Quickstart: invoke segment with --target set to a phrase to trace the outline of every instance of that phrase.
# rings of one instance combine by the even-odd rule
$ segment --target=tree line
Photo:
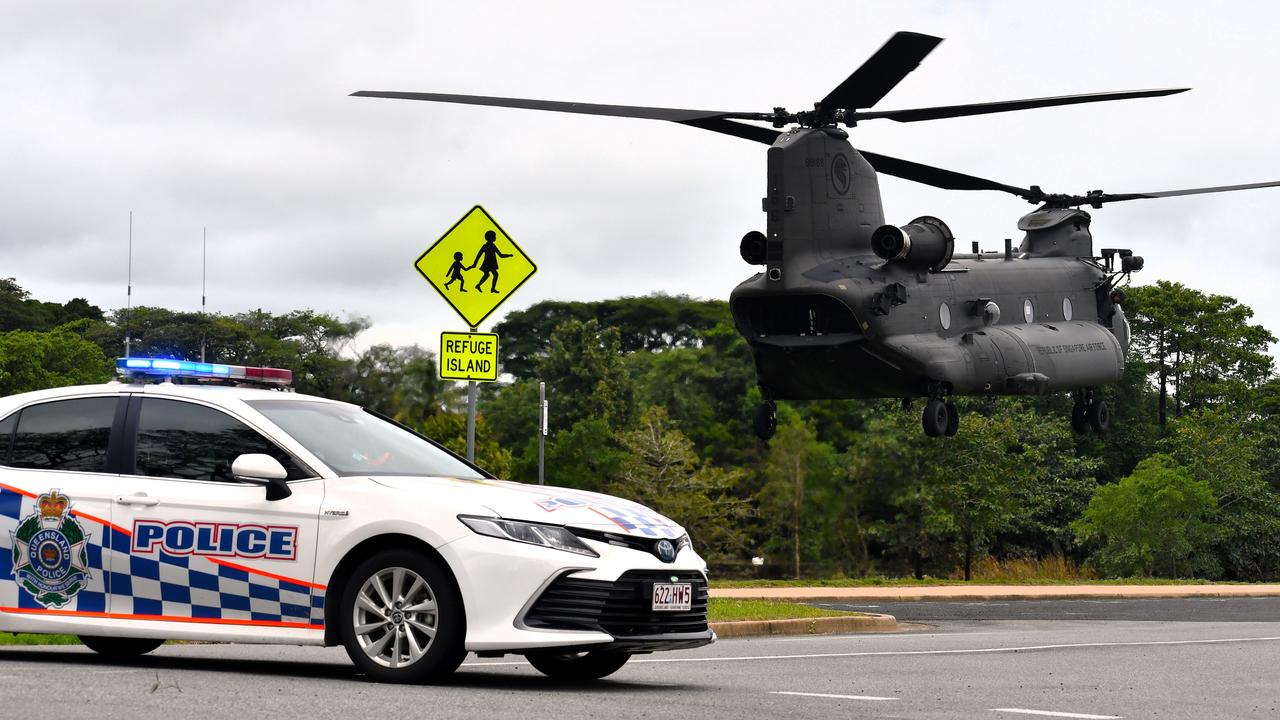
[[[750,574],[752,556],[765,558],[763,572],[787,576],[863,575],[970,576],[981,562],[1050,559],[1105,576],[1159,576],[1258,580],[1280,578],[1280,385],[1268,347],[1277,340],[1236,299],[1165,282],[1128,289],[1134,346],[1122,382],[1102,391],[1114,414],[1113,430],[1102,437],[1070,433],[1070,397],[959,398],[965,426],[955,438],[923,438],[917,413],[896,400],[781,403],[776,437],[764,444],[752,435],[749,413],[759,400],[749,348],[734,329],[726,302],[660,295],[593,302],[546,301],[509,314],[498,326],[504,382],[482,386],[477,427],[477,462],[498,476],[531,483],[537,478],[538,382],[545,382],[551,410],[546,456],[547,483],[624,495],[649,505],[683,523],[718,573]],[[14,279],[0,280],[0,394],[107,379],[128,333],[134,354],[213,360],[291,368],[296,390],[358,403],[403,421],[460,452],[466,443],[463,387],[440,379],[434,355],[417,346],[377,345],[357,351],[355,341],[369,322],[308,311],[205,314],[146,307],[105,312],[78,298],[62,304],[33,300]]]

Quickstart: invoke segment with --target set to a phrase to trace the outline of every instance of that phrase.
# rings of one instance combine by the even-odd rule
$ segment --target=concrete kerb
[[[1280,596],[1280,584],[1253,584],[1225,585],[973,585],[910,587],[781,587],[759,588],[714,588],[709,595],[714,598],[755,599],[801,602],[832,603],[899,602],[906,601],[951,601],[1101,599],[1261,597]]]
[[[777,635],[794,635],[850,633],[892,632],[900,629],[895,617],[879,613],[858,615],[776,620],[718,622],[709,624],[720,639]]]

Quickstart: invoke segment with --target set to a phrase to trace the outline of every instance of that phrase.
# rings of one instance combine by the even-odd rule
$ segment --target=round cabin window
[[[1073,314],[1073,307],[1070,298],[1064,298],[1062,304],[1063,317],[1066,322],[1072,320]]]
[[[1030,323],[1034,321],[1034,306],[1031,299],[1025,299],[1023,305],[1023,313],[1025,323]]]
[[[939,308],[939,319],[943,330],[948,330],[951,325],[951,314],[948,303],[943,302]]]

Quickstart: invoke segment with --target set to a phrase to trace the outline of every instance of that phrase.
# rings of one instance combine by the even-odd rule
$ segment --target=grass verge
[[[0,645],[65,645],[80,644],[79,640],[75,635],[57,634],[0,633]]]
[[[1171,585],[1250,584],[1235,582],[1215,582],[1193,579],[1136,578],[1114,579],[1085,579],[1067,580],[1047,578],[979,579],[968,582],[957,580],[936,578],[914,579],[872,577],[868,578],[809,578],[797,580],[712,580],[711,588],[821,587],[911,587],[989,585],[1036,585],[1040,586],[1107,585],[1144,585],[1148,586]]]
[[[761,620],[774,620],[857,615],[863,615],[866,613],[836,611],[815,607],[801,603],[758,600],[746,600],[715,598],[710,598],[708,612],[710,622]]]

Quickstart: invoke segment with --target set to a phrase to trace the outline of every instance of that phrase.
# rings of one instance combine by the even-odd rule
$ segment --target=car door
[[[112,614],[135,618],[252,626],[322,628],[323,588],[313,582],[318,514],[323,495],[323,480],[246,421],[223,408],[194,400],[135,395],[130,399],[127,423],[131,465],[122,476],[116,507],[117,523],[131,531],[126,570],[113,575],[109,603]],[[278,459],[287,470],[291,496],[269,502],[264,487],[234,480],[230,467],[238,455],[262,452]]]
[[[125,405],[117,394],[51,399],[27,405],[0,420],[0,612],[39,616],[55,621],[68,616],[101,616],[106,610],[110,576],[110,545],[120,546],[126,538],[112,525],[113,499],[119,478],[108,460],[121,439]]]

